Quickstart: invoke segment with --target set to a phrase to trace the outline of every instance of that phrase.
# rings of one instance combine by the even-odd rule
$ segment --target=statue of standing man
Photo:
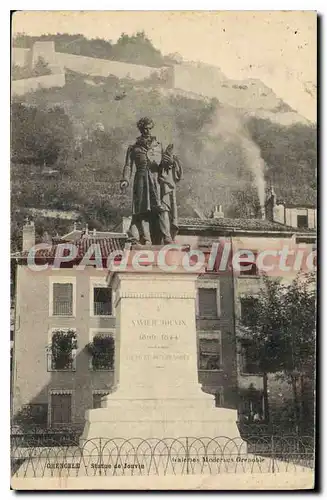
[[[135,144],[128,147],[120,186],[123,191],[127,188],[135,166],[135,172],[133,188],[132,215],[131,225],[128,232],[128,236],[131,242],[147,245],[156,244],[168,244],[173,242],[178,230],[178,224],[176,194],[176,184],[182,177],[182,167],[178,158],[173,153],[173,145],[171,144],[164,150],[161,143],[150,133],[155,124],[152,119],[145,117],[136,122],[141,135],[136,140]]]

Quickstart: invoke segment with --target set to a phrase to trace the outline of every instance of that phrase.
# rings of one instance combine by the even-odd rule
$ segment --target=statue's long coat
[[[133,187],[132,213],[135,215],[142,214],[156,210],[160,207],[160,190],[158,182],[158,168],[161,158],[162,149],[160,145],[153,136],[146,141],[142,136],[137,139],[135,144],[129,148],[130,160],[135,162],[136,168]]]

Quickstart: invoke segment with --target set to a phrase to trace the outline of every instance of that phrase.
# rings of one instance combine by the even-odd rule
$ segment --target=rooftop
[[[266,232],[268,237],[270,233],[285,233],[289,234],[300,233],[315,233],[315,231],[309,229],[305,230],[285,225],[277,222],[273,222],[266,219],[241,219],[219,218],[202,219],[198,218],[183,218],[179,220],[180,232],[189,231],[204,231],[211,230],[216,232],[220,230],[228,232],[250,232],[259,233]]]
[[[53,245],[49,244],[49,248],[37,250],[35,254],[35,259],[40,259],[53,260],[55,257],[58,244],[62,245],[66,244],[73,245],[77,248],[77,254],[73,260],[80,261],[85,255],[92,245],[96,244],[99,245],[102,259],[106,259],[114,251],[123,250],[126,242],[126,237],[119,238],[115,237],[107,237],[100,239],[91,236],[87,237],[83,237],[75,241],[58,239],[53,241]],[[16,254],[13,257],[25,259],[28,255],[28,251],[24,251]],[[71,253],[68,246],[67,249],[63,251],[63,256],[67,256]],[[92,260],[92,251],[89,258]]]
[[[248,234],[272,237],[279,235],[286,235],[290,237],[294,234],[303,237],[308,237],[311,241],[315,234],[315,230],[311,229],[301,229],[288,226],[275,222],[264,219],[241,219],[219,218],[202,219],[198,218],[181,218],[179,221],[179,234],[201,234],[205,233],[233,235],[234,234]],[[61,237],[53,238],[48,248],[37,250],[35,256],[36,259],[52,261],[55,257],[58,245],[68,244],[73,245],[78,249],[75,257],[70,263],[74,261],[79,262],[89,250],[92,245],[97,244],[101,254],[101,258],[107,260],[108,256],[114,251],[123,250],[127,239],[127,235],[123,233],[105,232],[98,232],[94,233],[91,231],[87,233],[74,229],[73,231]],[[28,251],[14,253],[11,257],[25,260],[28,255]],[[70,252],[69,247],[63,252],[63,256],[68,256]],[[90,252],[89,259],[94,260],[94,253]]]

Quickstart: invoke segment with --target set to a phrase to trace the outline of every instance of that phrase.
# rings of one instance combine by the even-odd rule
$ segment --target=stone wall
[[[226,77],[221,71],[219,67],[202,64],[193,64],[186,63],[174,66],[174,88],[217,99],[222,103],[238,108],[242,108],[259,109],[264,108],[273,109],[277,107],[281,102],[270,88],[265,85],[259,80],[254,79],[240,80],[233,80]]]
[[[56,64],[56,59],[55,44],[52,40],[47,42],[35,42],[32,49],[31,54],[31,67],[33,68],[37,63],[40,57],[47,62],[50,67]]]
[[[217,88],[220,88],[223,82],[226,81],[226,78],[217,66],[217,68],[210,66],[200,66],[188,64],[182,64],[174,66],[174,87],[179,89],[204,95],[210,97],[217,97]]]
[[[12,88],[11,86],[12,95],[23,95],[29,92],[35,91],[41,88],[64,87],[65,85],[65,76],[64,71],[60,73],[46,75],[38,77],[12,81]]]
[[[106,77],[110,75],[114,75],[119,78],[129,77],[134,80],[140,81],[155,75],[164,77],[163,87],[170,88],[180,92],[186,93],[186,97],[195,98],[202,96],[209,98],[216,98],[221,102],[237,108],[247,108],[256,109],[268,107],[272,109],[279,105],[280,101],[272,91],[259,80],[251,80],[241,81],[228,79],[219,68],[201,63],[186,63],[178,64],[172,67],[165,67],[157,68],[123,62],[76,55],[67,53],[55,52],[55,43],[51,42],[36,42],[31,50],[26,49],[12,48],[12,59],[14,64],[34,66],[40,56],[48,63],[52,73],[57,73],[59,68],[66,69],[92,76],[99,76]]]
[[[129,77],[135,80],[142,80],[149,77],[154,73],[160,74],[162,68],[156,68],[121,62],[95,58],[82,56],[77,56],[72,54],[56,52],[56,64],[70,70],[90,75],[91,76],[101,76],[105,77],[111,74],[121,78]]]
[[[129,77],[135,80],[142,80],[148,78],[155,73],[159,76],[168,71],[172,74],[172,69],[167,67],[158,68],[139,65],[122,62],[76,55],[67,53],[55,52],[55,47],[54,42],[36,42],[32,50],[28,49],[12,48],[12,60],[15,65],[33,67],[41,56],[48,64],[53,73],[58,72],[58,68],[67,69],[92,76],[101,76],[106,77],[113,74],[119,78],[124,78]]]
[[[30,49],[18,48],[12,48],[12,63],[16,65],[22,67],[31,65],[30,64],[30,59],[31,53]]]

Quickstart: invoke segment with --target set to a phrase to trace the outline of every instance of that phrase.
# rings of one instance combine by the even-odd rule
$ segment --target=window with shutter
[[[221,370],[221,346],[219,338],[199,338],[198,363],[198,370]]]
[[[93,314],[96,316],[105,316],[112,315],[112,289],[105,287],[93,287],[93,300],[94,298],[93,307]]]
[[[215,318],[218,316],[217,301],[217,288],[198,288],[198,311],[199,317],[206,318]]]
[[[73,283],[53,283],[53,315],[60,316],[71,316],[73,313]]]
[[[72,394],[51,394],[51,425],[67,424],[71,423],[72,399]]]

